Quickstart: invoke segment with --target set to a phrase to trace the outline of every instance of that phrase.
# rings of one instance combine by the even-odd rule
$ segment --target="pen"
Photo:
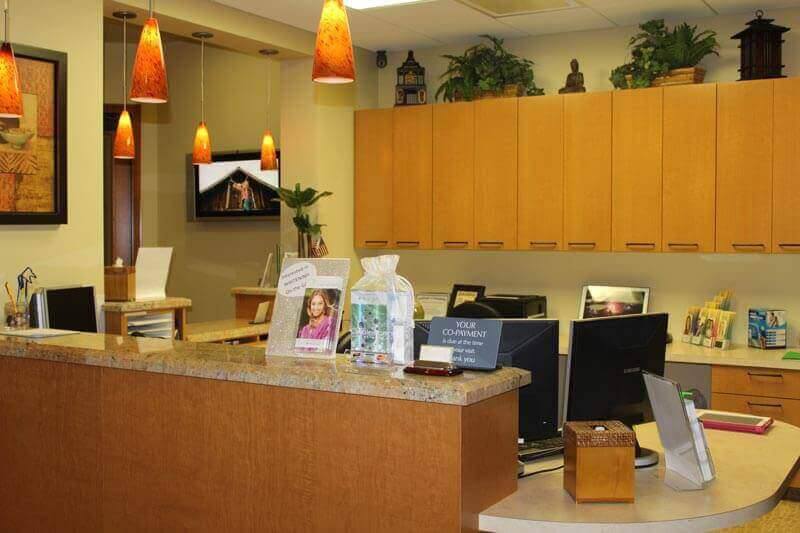
[[[14,314],[18,313],[17,312],[17,305],[15,300],[14,299],[8,284],[6,281],[4,285],[10,301],[11,302]]]

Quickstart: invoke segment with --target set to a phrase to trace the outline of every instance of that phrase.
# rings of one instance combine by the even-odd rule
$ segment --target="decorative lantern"
[[[741,40],[740,48],[741,52],[740,80],[748,80],[785,77],[782,73],[782,33],[789,32],[790,28],[774,25],[772,23],[774,19],[763,19],[764,12],[759,9],[756,13],[757,18],[747,23],[748,28],[738,33],[731,38]]]
[[[418,63],[414,59],[413,51],[409,51],[406,61],[397,69],[396,99],[395,106],[415,105],[419,105],[427,103],[427,92],[425,82],[425,69]]]

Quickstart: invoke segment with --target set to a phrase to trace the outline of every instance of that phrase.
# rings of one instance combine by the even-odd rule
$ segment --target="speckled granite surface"
[[[270,329],[270,323],[252,324],[246,319],[226,319],[220,320],[196,323],[190,323],[185,326],[184,340],[191,342],[214,342],[251,337],[256,337],[268,334]]]
[[[404,374],[401,367],[380,368],[356,366],[341,355],[334,360],[317,360],[288,357],[266,357],[263,348],[198,343],[96,334],[81,334],[36,341],[2,336],[0,331],[0,356],[18,357],[203,378],[362,395],[457,405],[469,405],[531,383],[530,372],[514,368],[506,368],[487,373],[466,371],[461,376],[442,378]]]
[[[189,298],[175,297],[169,297],[159,300],[144,300],[128,302],[105,302],[102,306],[102,311],[125,312],[136,312],[163,309],[188,308],[192,306],[192,302]]]

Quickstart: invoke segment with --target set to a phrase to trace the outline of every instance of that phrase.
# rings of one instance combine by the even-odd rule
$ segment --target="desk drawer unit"
[[[800,427],[800,371],[751,367],[738,367],[713,365],[712,376],[712,409],[752,414],[760,416],[768,416]],[[789,484],[794,488],[800,488],[800,470]]]

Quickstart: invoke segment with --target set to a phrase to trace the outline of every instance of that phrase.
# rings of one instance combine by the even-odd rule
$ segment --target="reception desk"
[[[511,368],[488,373],[466,372],[455,379],[405,375],[400,368],[382,369],[357,367],[342,358],[329,361],[264,356],[263,349],[84,333],[39,342],[0,336],[0,521],[4,531],[444,531],[477,530],[479,512],[516,491],[517,388],[530,382],[529,373]]]

